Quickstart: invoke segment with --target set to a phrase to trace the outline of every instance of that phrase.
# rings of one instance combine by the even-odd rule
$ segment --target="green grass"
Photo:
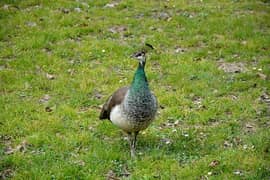
[[[270,133],[269,129],[270,109],[269,98],[270,82],[270,6],[269,1],[251,0],[214,1],[210,0],[162,1],[121,1],[112,8],[105,7],[110,1],[94,1],[80,0],[76,1],[60,0],[53,3],[46,0],[1,0],[0,5],[0,163],[0,178],[23,179],[106,179],[109,173],[111,178],[148,179],[270,179]],[[151,88],[158,98],[160,106],[159,115],[152,125],[139,136],[137,159],[130,159],[128,142],[124,139],[125,135],[117,128],[107,121],[98,121],[100,107],[114,90],[131,82],[137,64],[128,56],[140,48],[145,41],[151,44],[157,49],[149,55],[146,69]],[[239,73],[227,73],[218,67],[223,63],[242,63],[246,70]],[[219,163],[210,165],[215,159]],[[175,52],[181,48],[183,52]],[[44,98],[46,94],[51,98]]]

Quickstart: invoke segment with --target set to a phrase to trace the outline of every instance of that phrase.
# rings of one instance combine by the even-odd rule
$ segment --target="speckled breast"
[[[140,94],[136,96],[131,97],[128,92],[126,99],[122,105],[122,110],[125,117],[131,126],[134,126],[134,129],[141,130],[145,129],[153,120],[157,111],[157,102],[155,97],[150,91],[148,92],[140,92]]]

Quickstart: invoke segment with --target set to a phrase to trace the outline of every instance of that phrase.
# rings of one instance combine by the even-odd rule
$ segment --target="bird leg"
[[[132,135],[134,135],[130,132],[126,133],[128,134],[128,138],[130,145],[130,149],[131,157],[134,157],[135,155],[135,151],[133,147],[133,145],[134,139]]]
[[[135,136],[131,136],[133,135],[130,131],[128,134],[128,138],[130,143],[130,147],[131,157],[135,157],[136,155],[136,151],[135,153],[136,147],[137,136],[139,132],[135,132],[134,135]]]
[[[135,132],[134,134],[133,147],[135,153],[136,148],[137,136],[139,132]]]

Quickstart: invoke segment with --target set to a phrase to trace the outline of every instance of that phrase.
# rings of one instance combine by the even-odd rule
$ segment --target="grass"
[[[250,0],[214,1],[210,0],[196,1],[114,1],[73,1],[61,0],[54,2],[43,0],[1,0],[0,5],[0,127],[0,174],[2,179],[116,179],[120,178],[137,179],[270,179],[270,133],[269,129],[270,109],[269,99],[270,55],[270,1]],[[151,88],[157,96],[161,107],[156,121],[139,136],[138,149],[138,158],[133,161],[129,155],[129,147],[124,134],[109,122],[98,121],[100,107],[114,90],[131,82],[137,63],[127,57],[140,48],[145,41],[157,48],[149,57],[146,69]],[[222,67],[230,65],[238,68],[237,73],[224,71]],[[108,8],[108,2],[113,6]]]

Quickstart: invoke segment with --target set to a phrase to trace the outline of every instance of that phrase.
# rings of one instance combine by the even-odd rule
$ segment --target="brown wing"
[[[109,97],[107,101],[103,106],[100,114],[99,119],[109,119],[110,121],[110,113],[113,107],[119,104],[121,104],[129,88],[130,87],[123,87],[121,88],[116,91]]]

